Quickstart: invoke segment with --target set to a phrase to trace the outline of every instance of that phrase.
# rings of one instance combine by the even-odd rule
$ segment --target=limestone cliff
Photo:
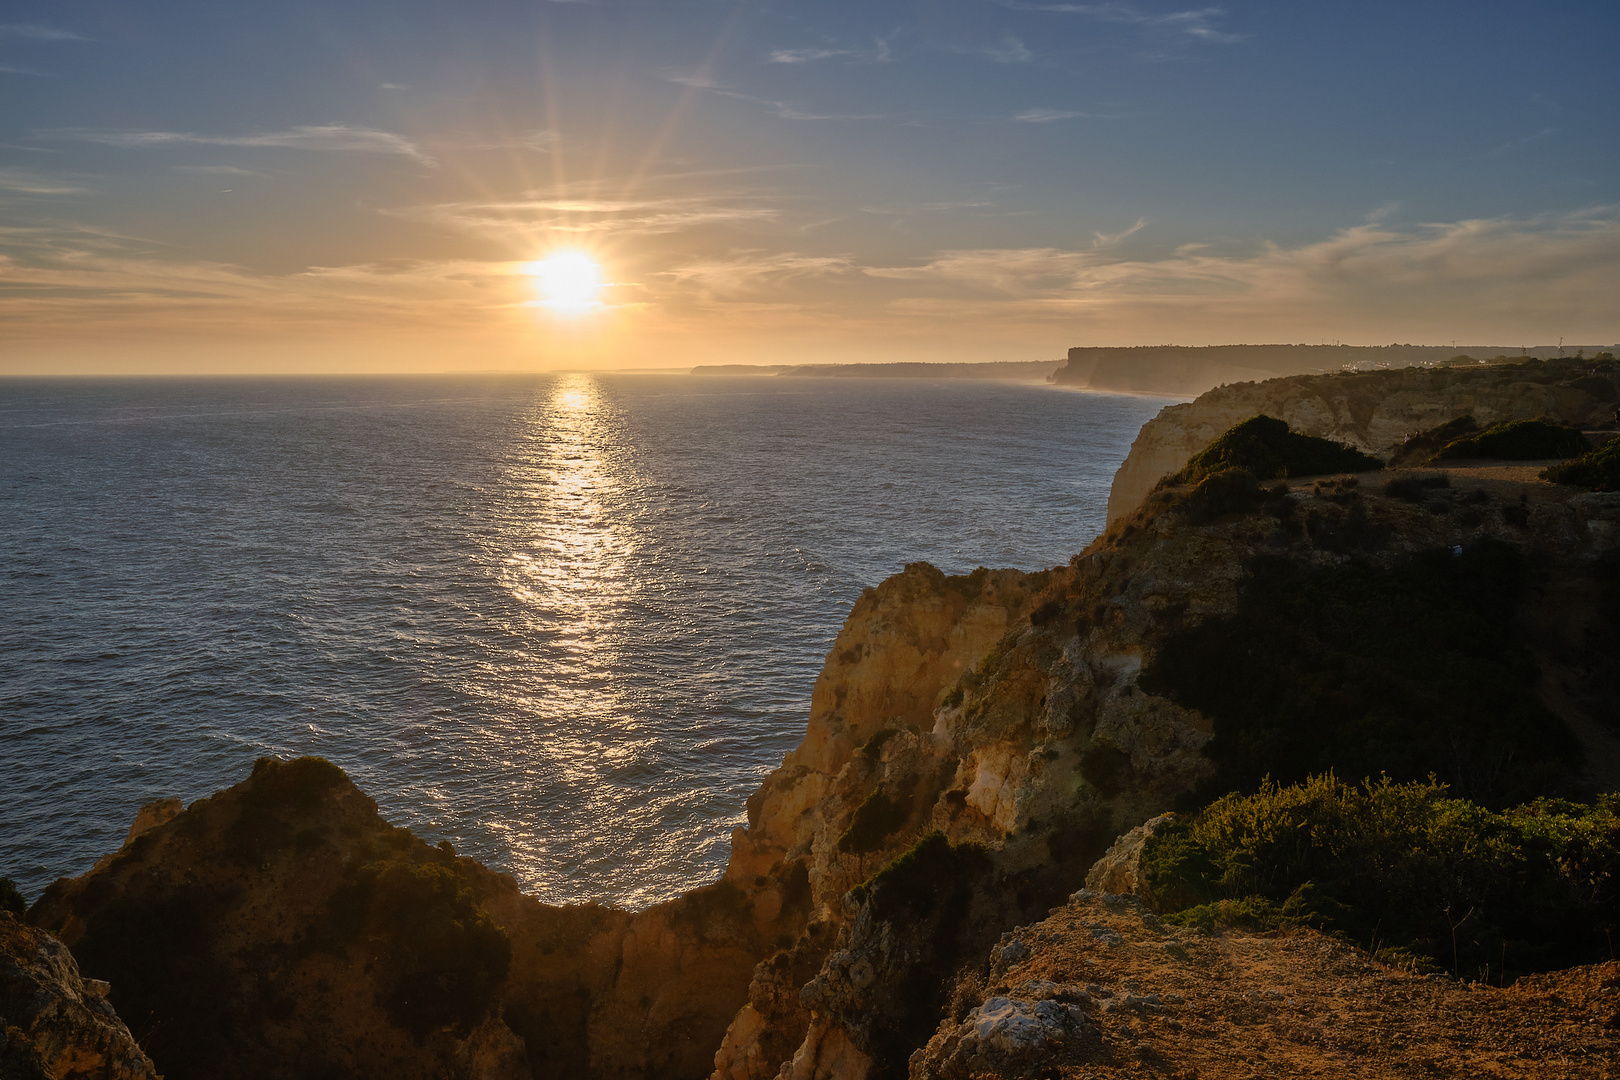
[[[939,697],[925,734],[921,716],[871,733],[853,754],[821,758],[827,768],[844,764],[818,804],[772,798],[796,775],[791,764],[768,786],[738,851],[810,813],[848,823],[841,834],[821,823],[809,846],[825,930],[764,962],[716,1060],[716,1080],[782,1076],[791,1080],[855,1080],[906,1075],[909,1057],[948,1009],[949,974],[979,961],[1008,927],[1062,900],[1116,835],[1183,801],[1229,764],[1210,752],[1215,719],[1182,701],[1165,678],[1143,678],[1183,636],[1239,613],[1266,581],[1357,572],[1399,574],[1441,552],[1523,552],[1544,569],[1540,587],[1508,617],[1542,655],[1570,654],[1568,694],[1523,667],[1512,693],[1553,703],[1546,735],[1520,715],[1550,716],[1540,704],[1517,702],[1506,754],[1536,768],[1540,783],[1576,784],[1574,768],[1547,749],[1574,727],[1590,759],[1607,759],[1617,747],[1616,731],[1588,706],[1573,706],[1581,679],[1614,682],[1614,665],[1601,658],[1615,636],[1613,622],[1548,625],[1535,612],[1564,590],[1601,592],[1620,533],[1620,498],[1579,494],[1547,485],[1483,479],[1477,488],[1431,486],[1427,500],[1383,494],[1375,473],[1293,491],[1248,489],[1224,502],[1206,490],[1163,490],[1126,523],[1046,579],[1029,613]],[[856,858],[870,840],[867,820],[899,823],[880,851],[915,843],[907,853],[843,897],[841,912],[825,903],[839,887],[878,863]],[[1406,765],[1472,777],[1466,746]],[[1131,873],[1123,850],[1093,871],[1107,885]],[[1312,725],[1307,712],[1294,721],[1308,740],[1332,746],[1346,737]],[[783,1055],[784,1035],[805,1032],[791,1056]],[[817,954],[826,957],[813,978],[803,981]],[[1610,770],[1594,782],[1611,786],[1620,776]]]
[[[1426,368],[1300,376],[1221,386],[1188,403],[1168,406],[1143,427],[1112,483],[1106,516],[1111,524],[1133,511],[1158,481],[1181,468],[1192,455],[1237,423],[1262,413],[1286,421],[1294,431],[1344,442],[1383,459],[1408,436],[1470,413],[1482,427],[1503,421],[1550,417],[1581,428],[1613,426],[1620,384],[1612,375],[1593,375],[1589,364],[1572,360],[1462,368]]]
[[[83,978],[71,953],[60,941],[41,931],[23,925],[10,912],[0,911],[0,1075],[11,1080],[158,1080],[152,1065],[107,1000],[109,986],[103,981]]]

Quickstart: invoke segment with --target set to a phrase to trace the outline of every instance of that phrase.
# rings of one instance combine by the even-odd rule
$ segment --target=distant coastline
[[[1115,392],[1132,392],[1193,397],[1225,384],[1262,381],[1283,376],[1318,374],[1343,370],[1374,370],[1454,364],[1464,365],[1504,357],[1552,358],[1563,355],[1572,357],[1583,351],[1588,355],[1613,346],[1432,346],[1393,344],[1388,346],[1239,344],[1208,346],[1079,347],[1069,349],[1066,361],[1050,379],[1056,385]]]
[[[973,379],[1031,382],[1048,382],[1066,360],[1024,362],[941,363],[919,362],[772,365],[727,364],[723,365],[701,365],[691,369],[690,374],[696,376],[787,376],[791,377]]]

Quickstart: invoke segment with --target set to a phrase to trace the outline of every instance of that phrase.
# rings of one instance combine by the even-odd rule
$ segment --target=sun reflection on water
[[[577,896],[581,879],[610,880],[646,831],[647,817],[667,810],[656,789],[662,738],[635,718],[642,712],[622,676],[634,660],[624,655],[627,605],[635,603],[637,541],[622,509],[635,495],[635,472],[611,406],[593,376],[563,375],[536,403],[506,471],[507,525],[499,537],[498,567],[502,584],[518,602],[525,622],[510,628],[536,660],[543,684],[533,687],[531,703],[503,730],[490,730],[489,758],[514,762],[525,804],[493,826],[508,845],[512,871],[539,895]],[[570,865],[558,865],[557,836],[578,838]],[[632,894],[621,899],[633,904],[643,899]]]

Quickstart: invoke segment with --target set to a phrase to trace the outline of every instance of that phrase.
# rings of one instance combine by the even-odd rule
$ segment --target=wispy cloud
[[[462,232],[503,240],[552,234],[643,236],[673,233],[701,226],[769,221],[777,216],[776,208],[743,198],[687,197],[636,199],[534,197],[504,200],[454,202],[386,211],[392,216],[433,224]]]
[[[1042,124],[1087,117],[1087,113],[1076,111],[1045,108],[1033,108],[1012,117],[1016,122],[1034,124]]]
[[[262,175],[256,171],[229,165],[181,165],[174,167],[174,171],[183,173],[201,175],[242,176],[251,176]]]
[[[1446,340],[1458,333],[1547,335],[1560,325],[1612,333],[1612,312],[1620,307],[1620,212],[1610,206],[1575,214],[1527,219],[1480,219],[1402,229],[1370,224],[1347,228],[1326,239],[1290,248],[1270,244],[1249,255],[1217,255],[1204,245],[1186,244],[1165,258],[1119,259],[1106,233],[1092,249],[979,249],[943,252],[918,266],[867,268],[869,276],[908,284],[892,305],[936,318],[1053,320],[1137,339],[1145,326],[1164,337],[1168,326],[1196,339],[1266,334],[1277,340],[1308,340],[1311,328],[1363,329],[1383,340],[1398,331],[1402,340]]]
[[[1503,157],[1545,140],[1557,134],[1558,129],[1551,127],[1546,127],[1530,135],[1501,144],[1486,152],[1485,157],[1493,159]]]
[[[48,41],[79,41],[86,40],[78,34],[62,28],[33,23],[9,23],[0,25],[0,38],[17,38]]]
[[[148,148],[172,145],[201,145],[368,153],[404,156],[423,164],[434,165],[434,160],[414,143],[400,135],[374,129],[341,124],[297,126],[286,130],[235,136],[211,136],[192,133],[160,131],[106,131],[71,129],[54,132],[59,137],[129,148]]]
[[[20,66],[0,64],[0,73],[7,74],[41,77],[55,77],[54,73],[47,72]]]
[[[1115,247],[1131,236],[1143,229],[1147,224],[1147,218],[1139,218],[1134,224],[1126,229],[1112,234],[1099,231],[1095,232],[1092,247],[1097,250]]]
[[[769,55],[770,62],[780,64],[803,64],[811,62],[853,55],[852,51],[843,49],[808,48],[784,49],[773,50]]]
[[[707,300],[733,300],[763,293],[777,293],[808,278],[823,278],[860,273],[851,257],[845,255],[821,256],[796,253],[770,253],[759,251],[737,251],[724,256],[696,260],[665,271],[660,275],[679,289],[692,291]]]
[[[71,195],[87,193],[90,189],[78,184],[57,180],[25,169],[0,168],[0,191],[7,191],[27,195]]]
[[[999,40],[980,47],[977,51],[996,63],[1026,63],[1034,60],[1034,55],[1020,38],[1010,33],[1006,33]]]
[[[1226,14],[1224,9],[1213,7],[1164,13],[1148,12],[1128,3],[1110,2],[1095,4],[1054,3],[1031,3],[1018,0],[1002,0],[1002,6],[1016,10],[1044,12],[1085,16],[1107,23],[1137,26],[1182,34],[1208,43],[1227,44],[1243,41],[1246,36],[1221,30],[1215,22]]]
[[[702,75],[686,75],[678,73],[666,76],[671,81],[697,89],[705,90],[716,95],[746,102],[763,107],[782,119],[802,121],[872,121],[892,118],[890,114],[878,113],[843,113],[818,111],[800,107],[791,103],[748,94],[717,83]]]

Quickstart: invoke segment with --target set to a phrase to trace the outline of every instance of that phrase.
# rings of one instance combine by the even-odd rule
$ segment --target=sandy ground
[[[1355,947],[1309,930],[1282,934],[1209,936],[1166,926],[1131,903],[1106,903],[1098,897],[1078,900],[1016,935],[1034,954],[1001,974],[984,992],[1008,994],[1031,978],[1090,987],[1089,1028],[1045,1061],[978,1075],[1059,1078],[1167,1077],[1173,1080],[1216,1080],[1282,1077],[1500,1077],[1620,1077],[1620,962],[1521,979],[1506,989],[1386,968]]]

